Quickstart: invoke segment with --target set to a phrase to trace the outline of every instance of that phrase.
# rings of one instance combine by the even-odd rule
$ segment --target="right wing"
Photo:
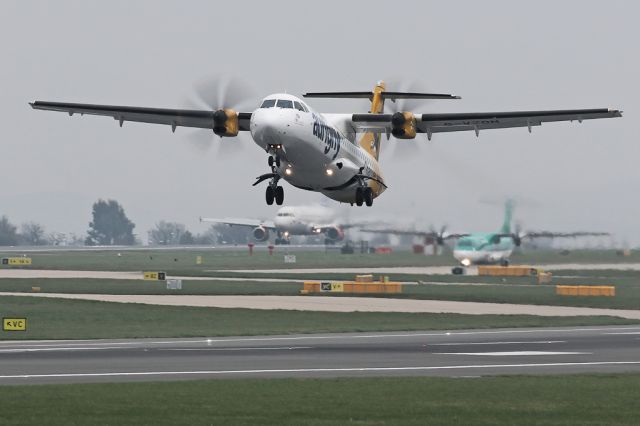
[[[416,120],[416,132],[421,133],[426,133],[430,139],[433,133],[465,131],[475,131],[477,136],[480,130],[520,127],[527,127],[531,132],[531,127],[540,126],[543,122],[574,121],[582,122],[584,120],[605,118],[622,117],[620,110],[605,109],[586,109],[564,110],[497,112],[463,113],[413,114]],[[353,127],[359,132],[363,131],[389,134],[392,130],[392,114],[353,114],[351,119]]]
[[[273,221],[262,221],[257,219],[235,218],[225,218],[221,219],[213,218],[204,218],[200,217],[200,222],[207,222],[217,224],[222,224],[230,226],[239,226],[255,228],[261,226],[267,229],[273,230],[277,229]]]
[[[82,115],[95,115],[112,117],[122,126],[124,121],[171,125],[173,132],[177,126],[212,129],[214,125],[213,117],[214,111],[198,110],[170,109],[123,106],[100,105],[88,104],[36,101],[30,104],[33,109],[63,112],[67,113],[71,116],[76,113]],[[252,114],[240,112],[238,116],[239,131],[249,131],[249,122]]]

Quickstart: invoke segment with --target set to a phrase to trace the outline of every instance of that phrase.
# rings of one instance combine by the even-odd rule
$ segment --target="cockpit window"
[[[294,101],[295,110],[296,109],[305,112],[307,112],[306,108],[300,103],[296,101]]]
[[[280,108],[286,108],[293,109],[293,102],[290,100],[278,100],[276,106]]]
[[[274,99],[267,99],[266,101],[265,99],[260,108],[271,108],[275,106],[276,100]]]

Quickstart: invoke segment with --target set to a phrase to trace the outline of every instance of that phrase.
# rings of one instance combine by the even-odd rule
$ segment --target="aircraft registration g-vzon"
[[[427,231],[409,230],[398,228],[382,228],[372,229],[362,228],[361,231],[369,233],[378,233],[400,235],[409,235],[423,238],[425,244],[431,244],[436,248],[445,245],[447,241],[452,240],[456,241],[452,251],[455,258],[459,261],[461,266],[455,267],[451,270],[455,275],[464,273],[463,267],[479,264],[499,264],[503,266],[509,266],[509,259],[515,248],[520,246],[525,239],[546,238],[567,238],[608,236],[611,234],[604,232],[562,232],[540,231],[523,231],[516,226],[516,230],[512,230],[512,221],[514,206],[513,200],[509,199],[505,203],[504,219],[501,228],[496,232],[452,233],[446,233],[446,227],[442,227],[440,231],[431,230]]]
[[[78,113],[113,117],[121,126],[127,121],[169,125],[174,132],[178,126],[209,129],[221,137],[235,137],[240,132],[250,132],[254,142],[268,154],[269,172],[258,176],[254,186],[268,180],[265,196],[267,204],[283,205],[284,191],[278,182],[283,179],[295,187],[321,193],[334,200],[345,203],[371,206],[374,199],[382,194],[387,187],[378,161],[381,147],[381,135],[403,139],[412,139],[422,132],[430,141],[433,134],[443,132],[474,131],[478,136],[480,131],[503,128],[526,127],[530,130],[544,122],[567,121],[620,117],[621,111],[614,109],[586,109],[508,112],[450,113],[423,113],[400,111],[392,114],[384,113],[385,101],[405,99],[459,99],[458,95],[386,91],[385,82],[379,81],[371,92],[320,92],[303,94],[305,98],[362,98],[371,100],[370,113],[330,114],[316,112],[300,98],[282,93],[267,96],[254,112],[238,112],[230,108],[199,110],[169,109],[37,101],[29,104],[35,109],[65,112],[71,115]]]
[[[252,228],[252,234],[255,240],[262,242],[268,240],[271,232],[276,232],[275,244],[290,244],[290,237],[294,235],[324,235],[326,244],[333,244],[344,239],[344,229],[350,226],[338,222],[334,211],[326,207],[318,205],[311,206],[286,206],[279,209],[274,220],[263,221],[258,219],[236,218],[225,218],[221,219],[211,218],[200,218],[201,222],[207,222],[232,226],[239,226]]]

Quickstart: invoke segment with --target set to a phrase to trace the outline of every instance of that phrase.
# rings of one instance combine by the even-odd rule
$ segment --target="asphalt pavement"
[[[146,381],[158,381],[215,378],[229,378],[409,376],[478,376],[512,374],[540,375],[547,374],[640,372],[640,326],[589,327],[407,332],[235,337],[227,338],[95,340],[53,341],[0,341],[0,385],[17,384]]]

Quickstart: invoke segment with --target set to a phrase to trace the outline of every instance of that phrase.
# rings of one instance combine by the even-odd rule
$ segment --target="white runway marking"
[[[614,332],[610,333],[606,333],[604,334],[613,335],[640,335],[640,332]]]
[[[454,346],[477,345],[497,345],[520,344],[545,344],[566,343],[566,341],[510,341],[508,342],[470,342],[464,343],[466,342],[446,343],[435,343],[429,344],[426,346]]]
[[[106,346],[101,347],[71,347],[33,348],[20,348],[0,349],[0,354],[5,353],[14,353],[31,352],[54,351],[71,351],[94,350],[100,350],[119,349],[123,349],[118,346],[112,346],[110,347]]]
[[[262,350],[266,351],[277,350],[291,350],[310,349],[314,349],[309,346],[300,346],[298,347],[248,347],[226,348],[177,348],[159,349],[165,351],[257,351]]]
[[[480,356],[530,356],[553,355],[590,355],[593,353],[587,352],[562,352],[540,351],[505,351],[501,352],[496,352],[458,353],[438,353],[444,355],[457,355]]]
[[[214,370],[192,371],[153,371],[131,372],[85,373],[26,374],[16,375],[0,375],[0,379],[58,378],[105,377],[166,376],[189,375],[221,375],[266,374],[289,373],[293,374],[306,373],[328,373],[351,372],[383,372],[406,371],[428,371],[466,369],[524,368],[547,367],[592,366],[639,365],[640,361],[603,361],[601,362],[582,362],[519,364],[497,364],[430,366],[398,367],[363,367],[341,368],[313,368],[291,369],[266,369],[244,370]]]
[[[487,335],[545,333],[584,332],[602,331],[606,334],[614,334],[610,331],[618,330],[625,333],[633,331],[640,334],[640,327],[609,327],[605,328],[571,328],[549,329],[518,329],[504,330],[435,332],[427,333],[404,333],[382,334],[363,334],[325,335],[254,337],[197,339],[191,340],[166,340],[150,341],[144,340],[121,342],[94,342],[82,339],[79,344],[72,341],[62,341],[58,344],[39,344],[39,342],[54,342],[50,340],[40,341],[0,341],[0,347],[13,345],[25,347],[36,347],[55,346],[55,347],[80,345],[87,346],[93,345],[97,346],[102,345],[118,346],[135,345],[163,345],[170,344],[223,343],[263,341],[286,341],[309,340],[346,339],[369,339],[376,338],[380,339],[393,338],[427,337],[448,336]]]

